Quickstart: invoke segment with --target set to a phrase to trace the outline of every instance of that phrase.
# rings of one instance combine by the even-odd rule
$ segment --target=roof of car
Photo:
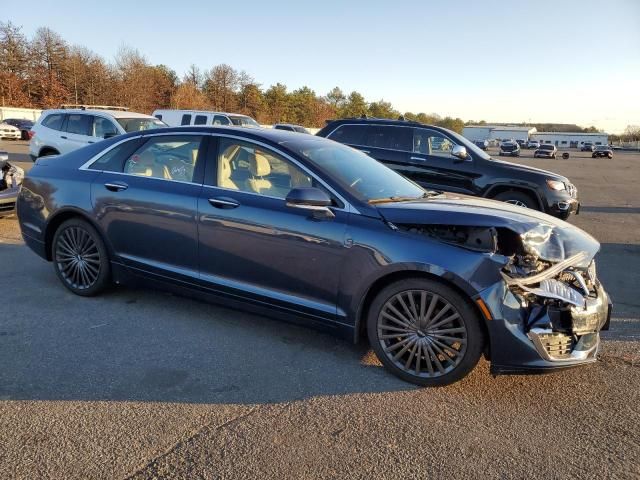
[[[75,113],[98,114],[102,113],[113,117],[114,118],[156,118],[149,115],[136,112],[116,110],[112,110],[94,109],[86,108],[88,109],[53,109],[44,111],[43,114],[56,113]]]

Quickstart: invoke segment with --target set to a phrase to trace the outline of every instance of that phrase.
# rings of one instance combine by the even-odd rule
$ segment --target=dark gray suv
[[[398,120],[358,118],[331,121],[316,134],[359,149],[422,186],[429,189],[454,192],[494,199],[538,210],[565,219],[580,210],[576,188],[568,179],[555,173],[535,168],[494,159],[467,139],[456,133],[445,128]]]

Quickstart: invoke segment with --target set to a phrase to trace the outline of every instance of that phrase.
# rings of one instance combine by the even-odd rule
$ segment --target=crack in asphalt
[[[148,462],[134,472],[124,478],[124,480],[132,480],[137,476],[143,474],[144,471],[173,453],[181,447],[196,440],[210,430],[215,431],[221,430],[229,426],[250,416],[260,408],[257,405],[250,408],[248,412],[238,415],[219,425],[212,427],[210,423],[202,426],[185,438],[178,441],[162,453],[148,461]]]

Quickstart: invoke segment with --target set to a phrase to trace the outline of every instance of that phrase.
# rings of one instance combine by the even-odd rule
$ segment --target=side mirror
[[[113,137],[118,136],[118,133],[114,132],[108,132],[110,133],[105,133],[103,137],[104,139],[108,139]]]
[[[469,155],[466,149],[466,147],[458,145],[455,145],[451,151],[451,155],[463,161],[469,161],[470,159]]]
[[[310,187],[306,188],[293,188],[286,197],[286,205],[291,208],[296,208],[306,210],[312,213],[314,218],[335,218],[335,214],[328,208],[332,203],[330,198],[326,192],[317,188]]]

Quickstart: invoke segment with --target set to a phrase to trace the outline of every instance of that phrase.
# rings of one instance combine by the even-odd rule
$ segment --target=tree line
[[[465,122],[459,118],[443,117],[436,114],[401,112],[384,100],[368,102],[357,90],[346,94],[337,86],[323,96],[306,86],[291,91],[282,82],[265,88],[248,73],[221,63],[205,70],[193,64],[181,79],[176,72],[166,65],[152,65],[138,50],[128,47],[120,47],[112,63],[83,46],[71,45],[57,33],[46,27],[39,28],[31,38],[27,38],[20,27],[8,22],[0,22],[0,97],[3,106],[34,108],[56,108],[63,104],[81,104],[125,106],[134,111],[149,113],[158,108],[199,109],[241,113],[251,116],[263,124],[286,122],[312,127],[322,127],[327,119],[367,116],[381,118],[397,118],[402,114],[406,119],[439,125],[461,132]]]

